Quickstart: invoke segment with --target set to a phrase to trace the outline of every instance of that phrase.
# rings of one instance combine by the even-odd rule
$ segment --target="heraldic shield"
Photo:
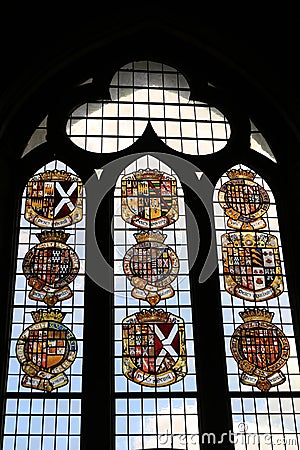
[[[23,272],[28,281],[28,283],[32,288],[29,294],[30,299],[44,302],[50,306],[53,306],[58,301],[66,300],[73,295],[71,290],[68,285],[74,280],[78,273],[79,269],[79,258],[73,249],[65,243],[70,235],[60,230],[44,230],[37,236],[41,243],[35,246],[27,252],[23,261]]]
[[[267,211],[270,205],[270,201],[268,193],[264,188],[254,181],[256,174],[252,171],[241,169],[234,169],[227,172],[229,180],[221,186],[218,196],[220,204],[229,218],[227,223],[231,228],[240,229],[258,229],[266,227],[266,222],[262,217]]]
[[[222,247],[224,278],[225,288],[230,294],[249,301],[264,301],[280,295],[284,290],[281,265],[278,246],[278,242],[276,236],[266,233],[254,231],[242,232],[237,231],[224,234],[222,237]]]
[[[178,208],[177,185],[176,179],[172,176],[168,174],[154,170],[146,169],[126,175],[122,179],[122,216],[123,220],[137,227],[144,229],[162,228],[172,223],[178,219]]]
[[[58,170],[44,172],[36,175],[30,179],[27,185],[26,195],[25,216],[26,220],[42,228],[58,228],[65,227],[78,222],[82,219],[82,200],[83,190],[82,181],[76,175]]]
[[[61,323],[65,314],[58,310],[51,310],[41,309],[31,314],[35,323],[25,329],[18,339],[16,346],[16,354],[18,359],[25,374],[22,380],[22,386],[45,391],[50,391],[62,387],[68,383],[68,379],[64,372],[72,365],[76,357],[77,351],[77,341],[71,330]]]
[[[286,379],[284,375],[280,370],[287,362],[290,352],[290,348],[288,340],[282,331],[278,327],[271,323],[274,313],[264,309],[253,308],[239,313],[245,322],[234,331],[231,340],[231,351],[240,368],[243,372],[241,376],[241,381],[243,384],[255,386],[261,390],[266,392],[272,387],[283,383]]]
[[[186,362],[186,352],[184,326],[184,321],[179,317],[161,310],[149,309],[134,314],[124,319],[122,324],[123,342],[123,374],[130,380],[141,385],[153,387],[167,386],[179,381],[185,376],[187,371]]]
[[[166,235],[162,234],[159,229],[155,231],[145,231],[134,234],[138,243],[129,249],[126,253],[123,260],[123,266],[124,272],[134,287],[131,293],[134,298],[148,301],[152,307],[161,300],[172,297],[174,293],[171,283],[177,277],[179,269],[179,261],[177,256],[173,249],[164,243]]]

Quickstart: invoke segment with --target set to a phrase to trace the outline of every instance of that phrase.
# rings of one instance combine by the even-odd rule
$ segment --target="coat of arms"
[[[264,188],[254,181],[256,174],[252,171],[240,169],[233,169],[227,173],[229,180],[222,185],[219,191],[219,202],[225,211],[225,214],[229,217],[228,222],[228,226],[238,229],[257,229],[265,227],[265,221],[261,218],[269,208],[270,204],[269,196],[267,192]]]
[[[127,276],[134,287],[132,291],[132,297],[148,301],[153,306],[162,299],[172,297],[174,293],[171,283],[177,276],[179,269],[179,261],[175,252],[168,246],[164,242],[166,236],[159,231],[146,231],[134,234],[138,243],[130,248],[125,255],[123,261],[124,272]]]
[[[141,385],[155,388],[169,385],[180,381],[187,373],[185,337],[185,324],[182,318],[162,309],[154,309],[158,303],[175,295],[175,292],[171,284],[177,277],[179,272],[179,260],[174,250],[164,242],[167,236],[161,230],[178,220],[178,202],[176,178],[169,174],[148,168],[123,176],[122,181],[122,220],[142,230],[134,234],[137,244],[129,248],[123,257],[123,266],[124,272],[133,287],[131,294],[134,299],[147,301],[150,305],[149,310],[144,309],[123,319],[122,325],[123,339],[123,373],[130,381]]]
[[[38,227],[43,229],[37,236],[39,243],[28,250],[23,260],[22,269],[29,286],[29,299],[44,302],[50,307],[61,301],[71,298],[73,293],[70,285],[77,276],[79,269],[79,258],[75,251],[66,243],[70,235],[62,229],[68,227],[82,220],[83,194],[83,185],[79,177],[72,173],[57,169],[38,173],[27,182],[24,217],[31,224],[31,231]],[[17,357],[25,374],[22,380],[22,386],[32,389],[47,391],[60,388],[69,382],[64,372],[74,362],[77,352],[77,342],[71,330],[61,323],[65,315],[58,309],[39,309],[31,314],[35,323],[24,330],[19,338],[16,348]]]
[[[41,309],[31,313],[35,323],[31,325],[23,331],[18,340],[16,346],[16,354],[18,359],[25,374],[22,381],[24,387],[46,391],[51,391],[67,384],[68,379],[64,372],[72,365],[76,357],[77,351],[77,341],[70,329],[61,323],[65,314],[58,310],[51,310]]]
[[[147,169],[132,173],[122,178],[122,216],[125,221],[130,223],[135,226],[145,229],[154,228],[162,228],[176,221],[178,217],[178,210],[177,187],[176,180],[173,176],[154,170]]]
[[[263,301],[280,295],[283,291],[283,283],[281,265],[277,237],[271,234],[256,231],[240,232],[229,232],[222,236],[222,249],[223,259],[224,281],[226,290],[231,294],[249,301]]]
[[[249,385],[255,386],[263,391],[267,391],[272,387],[281,384],[285,381],[285,376],[280,370],[286,363],[289,357],[290,349],[288,340],[282,331],[275,325],[271,323],[274,313],[268,311],[264,309],[253,308],[255,309],[247,309],[239,314],[245,322],[234,331],[231,340],[231,351],[240,368],[243,372],[241,376],[242,383]]]
[[[128,317],[123,320],[123,373],[130,380],[142,385],[154,387],[164,386],[172,384],[182,379],[186,374],[186,353],[184,327],[183,319],[170,313],[165,312],[162,310],[151,309],[147,310],[143,310]]]
[[[75,175],[64,171],[54,170],[44,172],[36,175],[28,181],[26,192],[25,219],[38,226],[44,228],[56,228],[65,227],[82,220],[82,181]]]
[[[25,256],[23,263],[23,271],[32,289],[29,294],[29,298],[33,300],[42,301],[51,306],[52,306],[58,301],[66,300],[73,295],[71,290],[68,285],[74,280],[78,273],[79,269],[79,260],[77,255],[73,249],[65,243],[70,235],[60,230],[43,230],[38,236],[40,243],[29,250]]]

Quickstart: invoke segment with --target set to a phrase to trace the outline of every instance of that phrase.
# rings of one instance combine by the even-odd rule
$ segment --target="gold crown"
[[[76,175],[69,173],[64,170],[59,170],[55,169],[53,170],[48,170],[42,173],[40,173],[34,176],[30,179],[30,182],[35,181],[41,180],[46,181],[61,181],[59,180],[68,181],[73,181],[78,180],[79,182],[79,178]]]
[[[250,171],[252,170],[241,169],[232,169],[227,172],[227,176],[231,179],[235,179],[240,178],[252,180],[255,178],[256,174],[257,173]]]
[[[161,309],[158,310],[154,309],[151,309],[147,310],[143,310],[136,314],[137,320],[141,323],[158,322],[162,322],[164,323],[168,321],[169,315],[169,314]]]
[[[267,309],[249,308],[244,311],[239,313],[239,314],[244,321],[245,322],[253,321],[256,320],[260,320],[268,322],[271,322],[273,318],[274,314],[273,312],[269,312]]]
[[[164,234],[157,230],[158,231],[146,230],[148,231],[143,231],[138,233],[134,233],[135,238],[138,243],[146,242],[150,241],[151,242],[155,242],[162,243],[165,241],[166,237],[168,236]]]
[[[39,234],[36,235],[41,243],[46,242],[55,241],[65,243],[68,239],[70,235],[69,233],[65,233],[64,231],[60,230],[52,229],[48,229],[50,230],[44,230]]]
[[[35,323],[37,323],[42,321],[51,320],[58,322],[62,322],[66,314],[58,309],[39,309],[39,310],[31,312],[32,317]]]
[[[149,179],[154,180],[161,180],[163,173],[156,170],[149,169],[143,170],[142,169],[134,173],[136,179],[139,180],[145,180]]]

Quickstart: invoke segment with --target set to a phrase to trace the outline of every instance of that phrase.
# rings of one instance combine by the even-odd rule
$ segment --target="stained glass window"
[[[4,429],[4,450],[79,448],[81,428],[81,401],[78,395],[82,389],[82,348],[83,330],[85,234],[85,200],[82,182],[72,169],[59,161],[55,160],[45,165],[30,178],[23,192],[16,271],[14,302],[12,310],[11,343],[7,383],[6,415]],[[54,392],[52,398],[46,395]]]
[[[115,369],[116,425],[116,449],[161,448],[199,448],[198,407],[193,335],[193,327],[189,279],[189,269],[184,197],[179,179],[171,169],[156,158],[149,155],[140,158],[124,169],[116,184],[115,195],[114,233],[115,251]]]
[[[222,112],[204,102],[190,101],[190,89],[184,76],[174,68],[167,65],[150,61],[138,61],[123,66],[114,76],[110,85],[111,101],[96,101],[82,105],[74,110],[67,125],[67,133],[75,144],[89,151],[97,153],[108,153],[122,150],[130,146],[141,137],[149,121],[160,139],[170,147],[179,152],[196,155],[203,155],[217,152],[225,146],[230,136],[230,125]]]
[[[292,315],[289,298],[279,226],[274,195],[266,182],[258,173],[241,164],[233,167],[219,180],[214,193],[214,205],[218,250],[221,293],[229,391],[232,398],[233,430],[236,434],[241,433],[236,447],[259,449],[261,445],[286,445],[290,449],[299,449],[299,424],[296,419],[299,415],[299,399],[287,394],[299,391],[300,377]]]
[[[245,113],[242,121],[247,132],[238,130],[228,100],[213,101],[221,94],[216,85],[208,84],[203,99],[191,100],[188,80],[175,67],[151,61],[135,61],[121,67],[106,86],[111,98],[98,98],[94,78],[76,86],[75,100],[67,96],[65,114],[54,107],[36,129],[23,152],[24,163],[42,148],[53,155],[53,142],[59,141],[56,151],[82,166],[85,176],[96,175],[97,183],[83,182],[70,166],[56,159],[40,168],[27,182],[22,199],[10,336],[11,340],[5,404],[4,450],[77,450],[98,438],[98,410],[103,407],[103,423],[108,424],[112,448],[116,450],[167,449],[198,449],[209,440],[223,440],[214,431],[232,432],[233,445],[238,450],[259,450],[270,445],[275,449],[299,449],[299,371],[294,324],[295,315],[290,303],[279,225],[274,195],[262,175],[241,163],[223,172],[239,140],[250,143],[248,158],[276,165],[276,159],[264,136]],[[105,246],[107,260],[94,260],[89,253],[91,234],[98,249]],[[97,220],[87,214],[90,199],[98,195],[108,208],[96,205]],[[110,262],[113,266],[112,289],[105,277]],[[103,318],[108,310],[112,318],[108,324]],[[216,244],[213,227],[209,220],[215,222]],[[60,134],[66,125],[66,136]]]

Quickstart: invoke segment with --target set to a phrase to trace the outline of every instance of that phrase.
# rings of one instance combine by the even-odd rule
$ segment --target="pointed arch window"
[[[230,136],[230,126],[224,114],[216,108],[212,107],[205,102],[190,101],[190,88],[186,79],[180,72],[173,67],[152,61],[136,61],[121,67],[112,78],[110,86],[110,100],[89,102],[79,107],[74,110],[67,125],[67,133],[73,142],[82,148],[97,153],[106,153],[120,151],[130,146],[140,138],[149,122],[161,140],[176,151],[187,154],[196,155],[210,154],[218,151],[224,147]]]
[[[85,200],[82,182],[72,169],[58,160],[54,160],[41,168],[29,179],[22,196],[19,232],[19,240],[16,267],[14,301],[11,313],[12,318],[11,331],[11,351],[8,370],[3,449],[38,449],[79,448],[81,424],[82,359],[84,287],[85,229]],[[53,393],[51,397],[46,394]]]
[[[117,181],[114,195],[115,289],[114,313],[115,321],[115,375],[116,449],[153,448],[167,446],[171,448],[185,448],[193,444],[195,449],[199,447],[198,409],[192,316],[189,277],[189,269],[184,198],[179,179],[169,167],[151,155],[145,155],[126,167]]]
[[[269,431],[276,437],[296,439],[293,449],[299,448],[298,436],[300,408],[298,390],[299,371],[294,328],[295,314],[290,307],[275,202],[271,191],[264,179],[244,165],[233,166],[231,171],[252,172],[251,182],[243,180],[243,189],[223,171],[242,152],[255,167],[261,162],[265,169],[277,161],[264,137],[247,115],[230,103],[218,88],[208,83],[203,89],[203,99],[191,100],[188,80],[172,66],[151,61],[135,61],[120,68],[101,92],[109,90],[110,98],[98,98],[99,80],[105,78],[96,73],[85,83],[72,88],[36,129],[22,155],[24,167],[38,155],[42,161],[46,154],[55,159],[33,174],[23,195],[19,236],[14,302],[11,312],[12,326],[4,428],[4,450],[73,450],[89,448],[100,437],[108,448],[133,450],[154,448],[193,449],[212,441],[226,448],[235,447],[222,433],[246,431],[260,435]],[[71,186],[78,176],[69,166],[59,160],[60,155],[84,173],[86,192],[102,199],[91,233],[98,238],[92,242],[106,251],[114,265],[113,289],[106,289],[111,280],[104,280],[108,264],[94,266],[93,272],[85,269],[95,262],[88,251],[85,208],[89,196],[82,189],[82,214]],[[58,350],[48,358],[35,334],[41,328],[51,342],[49,324],[56,329],[58,323],[69,338],[66,365],[59,364]],[[242,261],[255,245],[265,273],[255,273],[254,257],[248,258],[250,270]],[[255,322],[259,343],[246,333],[243,323]],[[243,233],[247,233],[250,244],[229,258],[230,251],[241,246]],[[57,189],[57,211],[50,214],[49,202],[53,195],[53,187]],[[248,339],[256,351],[243,352]],[[103,411],[103,420],[94,412],[95,406]],[[218,245],[211,231],[214,218]],[[263,365],[268,345],[268,368]],[[272,252],[263,259],[261,248]],[[201,236],[201,248],[192,239]],[[64,243],[60,232],[70,235]],[[266,344],[261,328],[268,331]],[[68,249],[69,264],[62,251]],[[94,174],[98,183],[89,183]],[[80,215],[77,220],[69,207]],[[61,333],[54,342],[63,341]],[[224,172],[214,190],[215,181]],[[29,195],[28,185],[36,193]]]
[[[300,411],[299,398],[292,396],[299,391],[300,376],[292,314],[287,286],[279,224],[274,196],[266,181],[258,174],[245,165],[239,164],[228,170],[218,181],[214,194],[214,208],[217,239],[223,320],[227,367],[228,383],[232,406],[233,428],[234,433],[244,433],[244,437],[253,435],[253,448],[258,448],[259,440],[267,444],[268,435],[272,442],[289,442],[292,448],[299,448],[298,419]]]

